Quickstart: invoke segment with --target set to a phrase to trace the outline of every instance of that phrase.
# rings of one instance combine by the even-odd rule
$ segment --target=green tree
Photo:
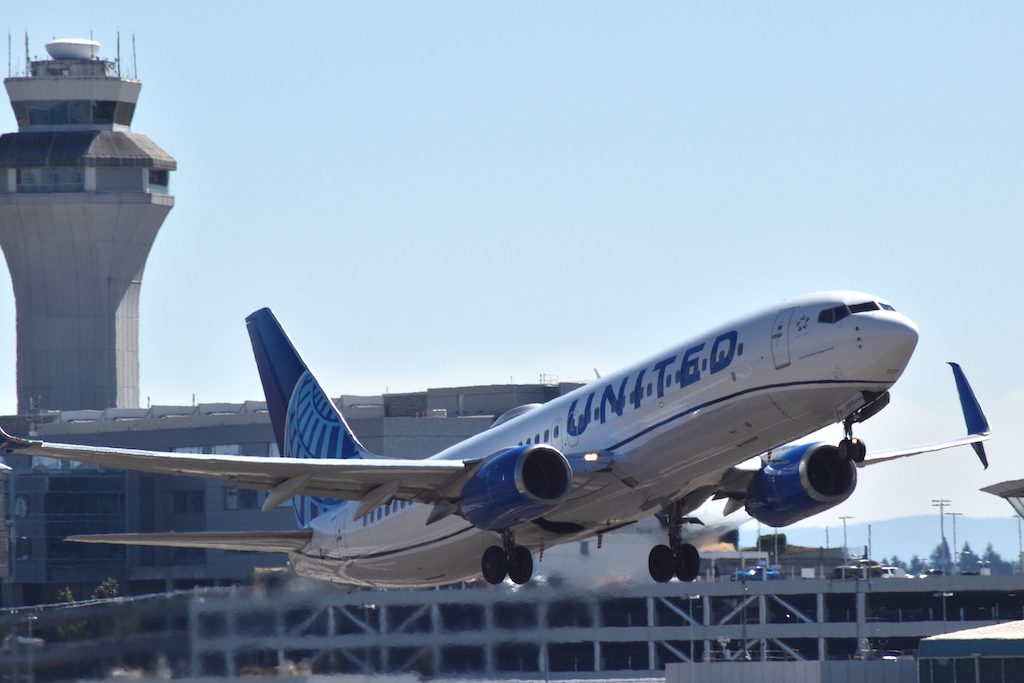
[[[1005,560],[995,551],[993,545],[989,542],[981,558],[991,570],[992,574],[997,575],[1009,575],[1014,573],[1014,567],[1013,563]]]
[[[951,556],[949,547],[945,538],[943,538],[939,545],[937,545],[930,554],[929,557],[931,567],[944,570],[949,566]]]
[[[965,541],[962,548],[957,555],[957,560],[956,564],[960,573],[967,572],[977,572],[979,569],[979,560],[981,559],[970,547],[969,543]]]
[[[92,593],[92,599],[105,599],[114,598],[119,596],[119,585],[115,578],[107,577]]]

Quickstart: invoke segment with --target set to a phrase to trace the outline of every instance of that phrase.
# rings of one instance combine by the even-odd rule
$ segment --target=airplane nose
[[[882,369],[889,375],[903,373],[916,347],[919,337],[918,327],[911,319],[899,313],[893,312],[875,313],[865,320],[862,328],[867,345],[873,352]]]

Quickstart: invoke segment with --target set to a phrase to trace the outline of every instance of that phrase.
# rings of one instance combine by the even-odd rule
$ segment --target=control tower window
[[[149,170],[149,186],[151,194],[169,194],[169,173],[167,170]]]
[[[134,112],[135,104],[127,102],[83,100],[70,100],[66,101],[24,101],[11,103],[19,126],[34,125],[68,125],[113,124],[130,125]]]
[[[22,168],[17,170],[17,192],[25,193],[84,192],[84,174],[83,169],[75,167],[48,167],[46,168]]]

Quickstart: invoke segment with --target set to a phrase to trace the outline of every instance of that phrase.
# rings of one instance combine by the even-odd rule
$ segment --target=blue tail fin
[[[253,313],[245,319],[265,395],[272,425],[282,457],[347,459],[371,456],[359,442],[334,404],[312,375],[294,348],[271,311],[265,307]],[[338,501],[298,496],[292,499],[299,525],[305,525],[324,508],[338,503]]]

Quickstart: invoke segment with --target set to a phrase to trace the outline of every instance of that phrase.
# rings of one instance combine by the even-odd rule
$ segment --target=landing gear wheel
[[[700,566],[700,556],[698,551],[692,544],[684,543],[677,547],[674,553],[674,570],[675,574],[680,581],[691,582],[696,579],[699,574]]]
[[[649,571],[653,580],[660,583],[668,582],[672,577],[674,573],[674,559],[672,549],[665,545],[656,545],[651,550],[649,556]]]
[[[863,462],[866,456],[866,446],[862,440],[855,438],[844,438],[839,445],[839,449],[840,455],[852,461],[857,464]]]
[[[482,573],[485,580],[490,584],[499,584],[503,582],[508,572],[508,563],[506,555],[502,547],[496,546],[490,546],[485,551],[482,558]]]
[[[522,546],[514,546],[508,557],[508,577],[515,583],[519,585],[524,584],[530,580],[532,573],[533,565],[532,556],[529,550]]]

